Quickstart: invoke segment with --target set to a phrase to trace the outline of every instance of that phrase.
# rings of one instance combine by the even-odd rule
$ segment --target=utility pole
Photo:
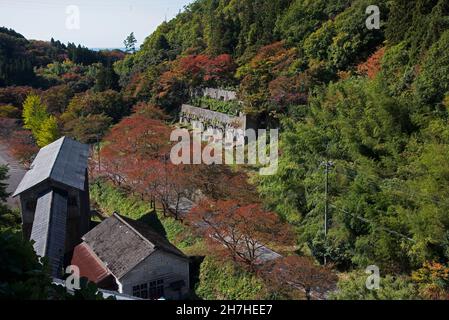
[[[327,237],[328,229],[328,225],[329,205],[328,197],[329,185],[329,173],[330,169],[334,166],[334,163],[330,161],[326,161],[321,164],[325,166],[325,198],[324,219],[324,238],[326,243]],[[327,263],[327,257],[325,253],[324,255],[324,265],[328,264]]]
[[[99,136],[98,134],[96,135],[97,141],[97,148],[98,164],[98,171],[100,174],[101,170],[101,163],[100,146]]]

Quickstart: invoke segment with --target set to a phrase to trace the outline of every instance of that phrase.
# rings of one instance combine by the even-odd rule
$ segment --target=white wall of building
[[[159,250],[149,256],[132,270],[119,280],[120,293],[131,295],[133,295],[133,287],[145,283],[158,280],[164,280],[164,298],[169,299],[180,299],[189,293],[189,261],[175,255]],[[181,291],[182,292],[170,290],[170,283],[180,280],[184,280],[185,284]]]

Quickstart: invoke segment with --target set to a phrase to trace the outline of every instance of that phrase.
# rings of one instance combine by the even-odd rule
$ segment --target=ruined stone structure
[[[210,136],[206,135],[205,141],[212,141],[213,134],[221,133],[222,134],[226,133],[234,137],[234,146],[244,144],[244,134],[247,129],[256,129],[256,127],[249,117],[241,112],[238,116],[235,116],[187,104],[183,104],[180,113],[180,123],[183,125],[188,125],[195,129],[201,130],[210,133]],[[229,102],[237,100],[237,92],[220,89],[210,88],[206,88],[201,91],[203,96],[218,100]]]
[[[228,101],[232,101],[237,100],[237,95],[235,91],[231,91],[227,90],[212,88],[205,88],[203,91],[203,95],[207,97],[209,97],[216,100]]]
[[[234,137],[234,141],[237,143],[247,128],[247,119],[246,115],[242,114],[236,117],[230,116],[226,114],[184,104],[181,108],[180,117],[180,123],[184,125],[191,125],[193,129],[196,129],[204,131],[210,131],[211,135],[220,132],[230,134]]]

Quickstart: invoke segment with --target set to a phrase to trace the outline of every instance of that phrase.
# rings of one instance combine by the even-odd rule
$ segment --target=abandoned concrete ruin
[[[235,116],[220,112],[214,111],[198,106],[194,106],[187,104],[182,104],[179,117],[181,125],[189,126],[193,129],[199,130],[210,133],[210,135],[205,135],[205,141],[213,142],[213,136],[219,133],[222,134],[226,133],[231,134],[234,138],[234,146],[240,145],[241,140],[244,144],[244,134],[247,129],[256,129],[250,118],[245,114],[240,112],[238,116]],[[196,95],[201,94],[205,97],[211,98],[215,100],[230,102],[231,101],[237,101],[237,92],[220,89],[210,88],[206,88],[202,90],[197,90]]]

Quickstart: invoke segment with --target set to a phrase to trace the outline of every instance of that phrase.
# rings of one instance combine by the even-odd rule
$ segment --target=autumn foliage
[[[188,219],[191,225],[195,227],[207,240],[213,251],[222,255],[230,257],[236,262],[241,262],[251,270],[255,270],[256,265],[263,263],[264,247],[274,243],[278,245],[283,244],[290,244],[292,239],[289,228],[284,225],[275,213],[263,210],[259,204],[240,205],[234,200],[220,200],[216,201],[204,200],[191,211]]]
[[[357,66],[357,70],[359,74],[364,75],[365,75],[370,79],[374,79],[380,70],[381,68],[381,62],[383,57],[385,53],[386,48],[382,47],[372,54],[367,61]]]
[[[129,117],[124,118],[119,124],[113,127],[105,139],[106,143],[101,152],[101,156],[103,161],[102,166],[106,171],[111,173],[111,178],[118,184],[126,182],[126,174],[129,174],[130,168],[137,170],[143,170],[143,161],[155,160],[159,157],[164,156],[169,149],[169,143],[170,128],[161,121],[150,118],[142,114],[136,113]]]
[[[8,141],[12,155],[21,162],[27,167],[31,164],[33,157],[38,153],[39,149],[36,144],[30,131],[26,130],[19,130],[15,131]]]
[[[245,65],[239,68],[237,75],[241,78],[240,93],[244,97],[245,107],[248,112],[264,113],[270,108],[267,102],[271,102],[277,105],[278,110],[285,104],[303,104],[307,99],[309,84],[308,78],[301,74],[296,74],[296,70],[290,70],[298,54],[297,49],[293,48],[289,48],[281,41],[262,47],[254,57]]]
[[[422,297],[426,299],[437,300],[449,300],[449,267],[443,264],[438,262],[433,261],[431,262],[425,262],[422,267],[416,271],[412,273],[412,280],[419,285],[419,292]]]
[[[159,82],[158,96],[163,97],[172,94],[177,90],[192,90],[199,87],[223,85],[232,81],[236,66],[233,61],[231,56],[227,54],[223,54],[215,57],[211,57],[207,55],[201,54],[199,55],[190,55],[182,57],[172,63],[169,69],[161,75]]]
[[[328,292],[336,289],[336,285],[338,278],[330,266],[321,266],[317,264],[310,258],[296,255],[286,257],[276,260],[266,265],[263,271],[264,278],[280,292],[292,292],[288,289],[298,290],[304,293],[307,300],[316,299],[325,299]]]
[[[210,82],[224,80],[232,78],[235,71],[235,66],[231,57],[229,54],[223,54],[216,57],[210,57],[202,54],[200,55],[192,55],[181,58],[176,65],[174,72],[185,78],[189,77],[194,81]]]
[[[303,105],[307,103],[308,99],[308,92],[311,85],[310,78],[306,74],[302,73],[290,77],[286,76],[281,76],[277,78],[269,83],[269,87],[270,97],[272,101],[281,106],[292,105]]]
[[[177,209],[181,198],[187,196],[194,186],[193,180],[195,176],[193,172],[195,166],[173,165],[169,158],[171,147],[170,136],[172,128],[163,121],[167,117],[157,106],[141,103],[134,108],[135,113],[128,117],[123,119],[120,123],[113,127],[105,139],[105,144],[101,150],[100,165],[102,173],[117,185],[128,188],[154,204],[156,201],[161,204],[165,213],[172,209],[176,217],[178,213]]]
[[[14,157],[27,167],[31,164],[33,158],[39,150],[31,133],[29,130],[25,130],[21,128],[19,122],[15,119],[4,118],[0,118],[0,141],[5,144],[6,144],[12,156]]]
[[[28,86],[11,86],[9,87],[0,88],[0,104],[10,104],[20,109],[21,111],[22,106],[28,95],[35,94],[39,93],[39,90],[33,88]]]

